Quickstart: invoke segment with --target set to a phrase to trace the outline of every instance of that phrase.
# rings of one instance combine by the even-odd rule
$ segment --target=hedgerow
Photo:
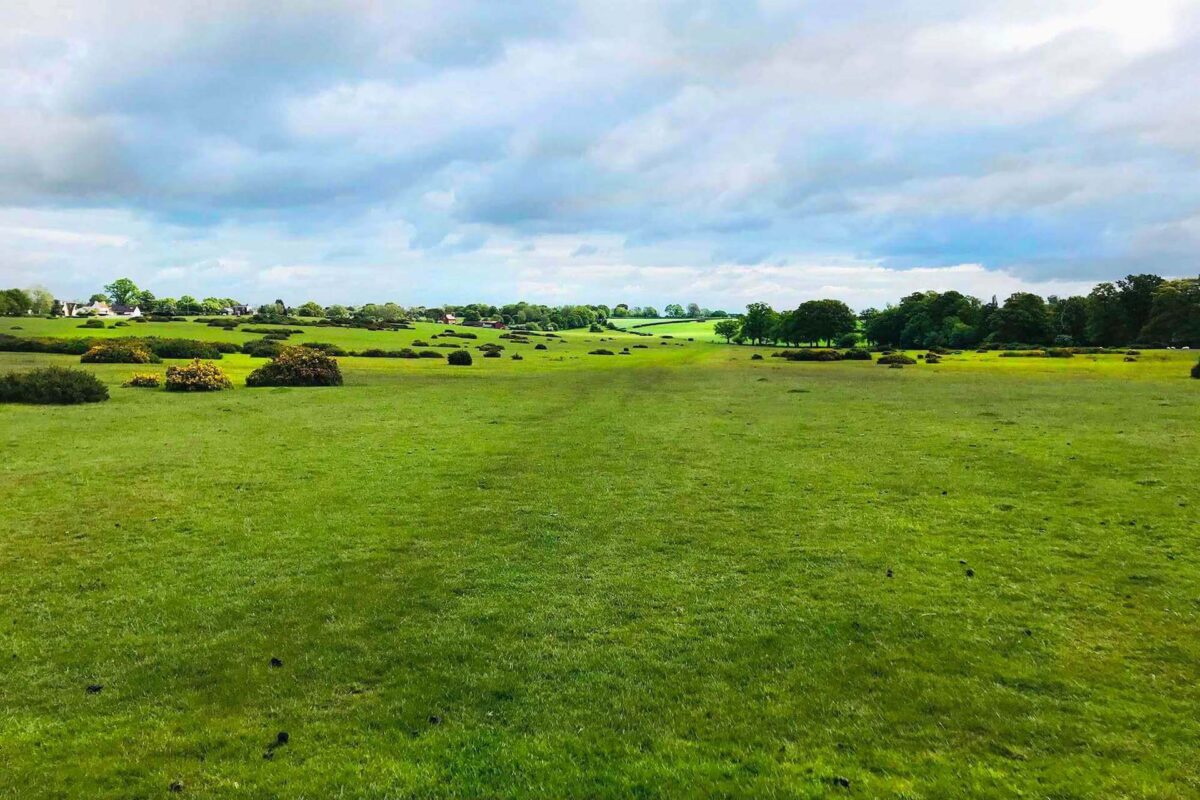
[[[149,350],[139,341],[128,339],[115,339],[98,343],[92,347],[80,357],[81,363],[122,363],[137,364],[158,363],[162,359]]]

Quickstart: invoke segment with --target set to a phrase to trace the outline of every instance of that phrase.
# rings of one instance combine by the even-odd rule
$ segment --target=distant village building
[[[445,313],[437,320],[442,324],[450,325],[459,324],[459,319],[452,313]]]
[[[244,304],[239,304],[226,307],[221,310],[221,314],[228,316],[243,316],[252,315],[256,312],[252,307]]]
[[[86,302],[71,300],[58,301],[62,314],[67,317],[90,316],[106,317],[111,316],[119,316],[135,318],[143,316],[140,307],[117,304],[111,306],[105,301]]]

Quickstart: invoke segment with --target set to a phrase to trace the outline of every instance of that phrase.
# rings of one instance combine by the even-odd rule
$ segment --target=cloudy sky
[[[358,3],[213,0],[135,2],[0,0],[0,286],[43,284],[61,295],[86,295],[124,274],[159,294],[405,304],[513,300],[662,304],[674,301],[734,309],[759,298],[780,307],[820,295],[839,297],[858,307],[881,304],[914,289],[951,287],[987,296],[1029,287],[1044,294],[1072,292],[1134,270],[1194,276],[1200,263],[1200,6],[1195,0],[787,0],[542,2],[446,0]]]

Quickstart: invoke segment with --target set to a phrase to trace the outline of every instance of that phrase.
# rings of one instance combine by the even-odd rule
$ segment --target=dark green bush
[[[97,344],[92,347],[80,357],[81,363],[120,363],[137,364],[158,363],[162,359],[153,353],[140,341],[131,339],[114,339]]]
[[[917,361],[901,353],[892,353],[880,357],[876,363],[881,365],[885,364],[890,365],[915,365]]]
[[[864,360],[869,361],[873,358],[868,350],[860,348],[851,348],[842,353],[843,360]]]
[[[447,360],[450,365],[463,366],[470,366],[472,363],[472,358],[469,350],[456,350],[448,355]]]
[[[779,351],[779,356],[789,361],[802,361],[825,362],[839,361],[843,358],[840,352],[832,350],[821,350],[806,348],[797,351],[789,350]]]
[[[420,358],[433,359],[441,359],[445,357],[443,354],[432,350],[423,350],[418,353]]]
[[[267,364],[257,369],[247,377],[246,385],[252,387],[275,386],[341,386],[344,380],[337,361],[320,350],[304,347],[290,347],[285,349]]]
[[[1194,379],[1200,379],[1200,360],[1191,369],[1191,377]]]
[[[417,339],[412,342],[411,346],[415,348],[416,347],[430,347],[429,343],[419,339]]]
[[[7,334],[0,334],[0,351],[7,352],[25,352],[48,353],[72,355],[81,355],[89,350],[98,340],[82,338],[18,337]]]
[[[77,326],[78,328],[91,329],[102,329],[106,327],[102,319],[90,319],[82,324]]]
[[[589,352],[590,355],[595,355],[610,356],[614,355],[613,351],[604,348],[600,348]]]
[[[1053,358],[1070,358],[1074,356],[1074,352],[1069,348],[1050,348],[1045,351],[1046,357]]]
[[[763,360],[763,356],[759,353],[755,353],[751,356],[751,360]]]
[[[523,357],[518,353],[513,353],[511,357],[513,361],[518,361],[523,360]]]
[[[262,358],[274,358],[281,352],[284,347],[282,343],[276,340],[261,339],[259,340],[254,340],[244,343],[241,347],[242,352],[253,357]]]
[[[143,341],[147,348],[159,358],[182,359],[201,359],[218,360],[222,358],[223,352],[237,352],[236,346],[227,344],[224,348],[213,342],[187,339],[170,339],[148,338]]]
[[[110,396],[107,388],[94,374],[82,370],[56,367],[47,367],[24,372],[12,372],[0,377],[0,402],[39,404],[55,404],[66,405],[106,401]]]
[[[537,343],[534,347],[535,350],[547,350],[548,348],[546,344],[542,343]]]
[[[483,358],[501,358],[501,353],[496,350],[488,350],[483,353]]]
[[[346,356],[347,352],[341,347],[335,344],[320,342],[304,342],[299,346],[320,351],[331,356]]]

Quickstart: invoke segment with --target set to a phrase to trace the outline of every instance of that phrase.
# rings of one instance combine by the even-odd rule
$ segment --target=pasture
[[[1200,476],[1200,382],[1187,377],[1195,352],[1037,359],[971,353],[895,370],[867,362],[795,363],[749,356],[771,350],[662,339],[648,336],[570,332],[541,351],[478,330],[479,340],[505,343],[505,356],[457,369],[440,360],[342,358],[343,388],[245,389],[244,376],[263,359],[224,356],[235,390],[194,396],[120,387],[135,365],[83,365],[110,385],[111,401],[78,407],[0,407],[0,797],[159,797],[311,797],[1124,797],[1187,798],[1199,794],[1200,602],[1196,484]],[[158,335],[243,342],[258,336],[187,323],[149,323],[94,332],[63,320],[1,321],[0,332],[28,335]],[[292,340],[329,342],[351,349],[407,347],[444,326],[397,332],[310,328]],[[0,353],[0,371],[79,361],[71,356]],[[630,356],[591,356],[588,350],[629,346]]]

